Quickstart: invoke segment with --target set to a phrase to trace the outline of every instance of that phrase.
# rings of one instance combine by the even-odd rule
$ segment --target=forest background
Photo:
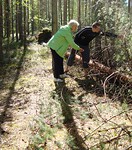
[[[80,28],[90,25],[96,21],[100,21],[102,26],[102,30],[124,35],[124,41],[117,41],[117,42],[113,39],[107,40],[109,39],[97,37],[94,43],[93,41],[92,47],[97,58],[101,61],[105,62],[105,64],[113,66],[118,66],[121,70],[125,71],[130,72],[131,46],[132,41],[131,32],[132,32],[131,25],[132,19],[131,21],[132,11],[132,0],[125,1],[127,0],[112,0],[114,1],[106,0],[77,0],[79,1],[73,0],[23,0],[1,0],[0,3],[0,64],[7,60],[10,56],[10,44],[13,44],[15,42],[20,42],[26,49],[26,43],[28,35],[33,35],[38,34],[38,32],[42,31],[42,28],[47,27],[51,28],[53,33],[55,33],[61,25],[67,24],[70,19],[76,19],[80,24]]]

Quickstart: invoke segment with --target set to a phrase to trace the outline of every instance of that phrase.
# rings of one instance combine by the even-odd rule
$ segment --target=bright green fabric
[[[64,58],[66,52],[69,46],[70,46],[76,50],[78,50],[81,48],[74,42],[72,33],[70,27],[68,25],[64,25],[66,26],[63,26],[57,31],[55,35],[52,36],[52,37],[47,44],[48,44],[48,46],[57,52],[57,54],[63,58]]]

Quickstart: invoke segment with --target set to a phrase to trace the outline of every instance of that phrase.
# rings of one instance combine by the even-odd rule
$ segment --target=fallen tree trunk
[[[93,60],[90,60],[89,65],[91,67],[95,69],[100,71],[101,72],[106,73],[110,75],[110,74],[114,74],[114,78],[115,76],[117,80],[118,80],[122,83],[128,83],[132,85],[132,77],[128,75],[126,75],[122,73],[108,67],[100,63]],[[75,61],[80,62],[82,62],[82,60],[81,56],[77,55],[75,57]],[[65,56],[67,59],[70,54],[68,51]]]

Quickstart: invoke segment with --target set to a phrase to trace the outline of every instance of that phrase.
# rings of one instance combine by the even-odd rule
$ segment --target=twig
[[[122,126],[116,125],[118,126],[114,127],[102,130],[98,130],[101,132],[102,131],[107,131],[120,128]],[[125,128],[129,128],[132,127],[132,126],[125,126]]]
[[[65,100],[63,95],[64,87],[66,86],[63,86],[61,92],[61,97],[64,103],[68,106],[72,107],[73,105],[68,104]]]
[[[126,132],[129,136],[130,138],[132,136],[130,130],[129,132],[127,128],[130,127],[132,127],[132,126],[122,126],[112,121],[109,121],[112,123],[116,125],[122,129],[122,131],[123,129],[125,133]]]
[[[84,137],[85,138],[89,137],[89,136],[92,136],[96,130],[97,131],[103,125],[112,119],[128,111],[124,111],[119,113],[119,114],[113,116],[101,124],[101,125],[100,125],[90,133]],[[129,111],[129,110],[128,110]]]
[[[117,136],[110,139],[106,141],[102,141],[98,143],[97,143],[90,147],[90,149],[93,147],[100,145],[101,143],[105,144],[113,142],[115,140],[119,139],[126,134],[122,134],[121,136],[122,129]],[[126,149],[124,150],[128,150],[130,149]],[[130,147],[129,146],[129,148],[130,148]]]
[[[125,149],[123,150],[130,150],[131,147],[132,149],[132,145],[129,146]]]
[[[108,76],[105,80],[103,84],[104,92],[104,96],[106,101],[106,87],[105,89],[107,80],[110,80],[112,76],[118,72],[117,70],[116,72],[114,72]]]
[[[102,116],[99,111],[96,105],[93,103],[93,104],[95,107],[99,116],[101,117],[99,118],[103,118],[102,119],[105,123],[106,121]]]

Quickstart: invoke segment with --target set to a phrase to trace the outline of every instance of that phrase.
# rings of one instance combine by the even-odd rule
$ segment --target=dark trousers
[[[52,66],[54,78],[60,78],[60,75],[63,74],[64,74],[63,60],[63,58],[58,55],[55,50],[51,49],[52,55]]]
[[[82,56],[83,68],[88,68],[88,64],[90,60],[90,51],[89,46],[83,46],[79,45],[79,46],[85,50],[82,52],[81,53]],[[67,63],[68,66],[72,66],[73,64],[75,59],[75,55],[76,55],[78,51],[73,49],[72,49],[69,57]]]

